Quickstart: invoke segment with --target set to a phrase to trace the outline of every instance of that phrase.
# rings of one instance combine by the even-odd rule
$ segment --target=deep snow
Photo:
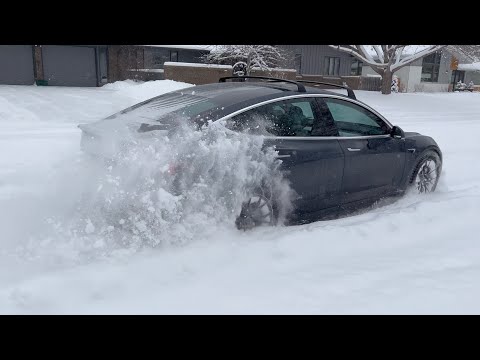
[[[70,237],[44,237],[45,217],[76,199],[75,184],[83,182],[83,175],[75,172],[78,167],[80,133],[76,124],[96,120],[149,97],[189,85],[165,81],[142,83],[122,82],[99,88],[80,88],[0,86],[0,284],[0,313],[364,313],[480,313],[480,268],[477,224],[480,211],[480,169],[476,161],[480,146],[476,136],[480,130],[480,93],[395,94],[387,96],[371,92],[356,92],[359,98],[376,108],[406,131],[417,131],[433,136],[442,148],[444,155],[443,173],[437,192],[424,196],[408,196],[396,202],[351,217],[291,227],[264,228],[241,234],[228,224],[211,224],[186,243],[136,252],[130,247],[105,253],[100,243],[79,244]],[[88,233],[96,231],[86,222],[83,229]]]

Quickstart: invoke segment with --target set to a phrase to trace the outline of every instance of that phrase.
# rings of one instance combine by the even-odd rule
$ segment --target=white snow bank
[[[118,81],[111,83],[106,84],[102,86],[102,89],[115,90],[120,90],[131,87],[132,86],[136,86],[140,85],[144,83],[143,81],[138,81],[132,80],[128,79],[130,80]]]
[[[118,96],[126,97],[138,102],[169,92],[193,86],[195,85],[192,84],[170,80],[160,80],[143,82],[141,81],[125,80],[127,81],[118,81],[114,83],[103,86],[102,89],[114,90],[118,91]]]

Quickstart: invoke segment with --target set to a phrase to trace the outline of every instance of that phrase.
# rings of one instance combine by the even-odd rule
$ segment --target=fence
[[[361,80],[359,90],[374,91],[380,91],[381,89],[382,79],[379,77],[373,77],[363,76],[365,77],[360,77]]]
[[[228,65],[206,64],[171,62],[165,62],[164,67],[164,78],[171,80],[184,82],[198,85],[218,82],[221,77],[232,76],[232,66]],[[340,85],[346,84],[351,88],[355,90],[380,91],[381,87],[381,77],[353,76],[344,76],[336,77],[317,75],[297,75],[296,70],[292,69],[273,69],[269,71],[261,70],[251,70],[251,76],[269,76],[279,78],[292,80],[299,79],[323,82],[328,82]]]
[[[164,75],[166,79],[198,85],[218,82],[221,77],[232,76],[232,66],[228,65],[206,64],[187,63],[175,62],[164,62]]]
[[[214,83],[218,82],[221,77],[232,76],[233,74],[233,68],[229,65],[205,64],[170,62],[165,62],[164,67],[164,75],[166,79],[185,82],[197,85],[203,84]],[[261,70],[252,70],[250,75],[255,76],[267,76],[285,79],[295,80],[296,76],[296,70],[292,69],[273,69],[269,71]]]

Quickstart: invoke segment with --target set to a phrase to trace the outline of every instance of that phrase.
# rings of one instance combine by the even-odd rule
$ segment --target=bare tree
[[[414,45],[328,45],[331,47],[340,51],[348,53],[352,55],[364,63],[368,65],[377,73],[382,76],[382,84],[381,88],[382,94],[391,94],[391,85],[393,73],[405,66],[417,60],[444,48],[447,45],[434,45],[417,47],[418,51],[413,50],[413,53],[409,53],[402,58],[403,53],[407,46],[411,47]]]
[[[212,49],[210,53],[204,56],[204,61],[208,63],[215,63],[219,64],[232,65],[234,69],[234,73],[246,75],[249,75],[253,69],[264,70],[268,71],[281,65],[287,61],[287,53],[283,50],[272,45],[215,45]]]

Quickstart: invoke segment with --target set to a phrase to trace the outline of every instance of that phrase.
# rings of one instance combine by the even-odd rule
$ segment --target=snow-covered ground
[[[111,84],[101,88],[74,88],[22,86],[0,86],[0,313],[344,313],[480,313],[480,247],[477,218],[480,214],[480,168],[478,164],[480,123],[480,93],[394,94],[387,96],[371,92],[357,92],[358,97],[376,108],[406,131],[418,131],[433,136],[442,148],[444,156],[444,171],[437,192],[424,197],[408,196],[394,203],[355,216],[291,227],[263,228],[241,234],[229,225],[208,226],[186,243],[134,252],[128,250],[105,254],[100,252],[101,244],[93,243],[87,255],[75,251],[85,249],[66,236],[61,239],[44,236],[45,221],[55,209],[74,200],[75,167],[78,161],[80,132],[76,124],[96,120],[147,98],[189,85],[167,81],[157,81],[138,85],[132,82]]]

